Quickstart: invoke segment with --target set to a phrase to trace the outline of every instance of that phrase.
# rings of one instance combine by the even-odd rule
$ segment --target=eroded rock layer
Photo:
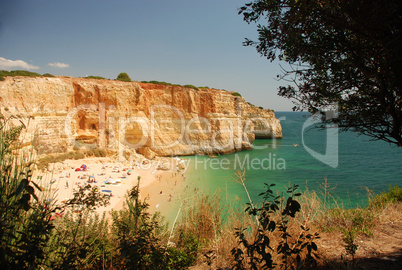
[[[252,143],[255,138],[282,138],[281,126],[273,111],[260,108],[245,102],[244,98],[235,96],[228,91],[209,89],[193,89],[180,86],[164,85],[64,77],[47,78],[7,77],[5,81],[0,82],[0,97],[1,113],[6,117],[14,116],[22,120],[27,127],[24,139],[25,143],[33,142],[39,154],[62,152],[81,147],[92,148],[97,147],[116,151],[123,155],[138,152],[150,157],[156,155],[162,156],[204,154],[223,154],[252,148]],[[15,119],[11,123],[18,124]]]

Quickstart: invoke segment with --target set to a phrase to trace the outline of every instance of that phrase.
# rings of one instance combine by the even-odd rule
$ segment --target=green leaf
[[[23,179],[20,183],[18,187],[15,192],[15,196],[16,196],[20,195],[23,190],[25,189],[26,185],[28,185],[29,182],[28,179]]]

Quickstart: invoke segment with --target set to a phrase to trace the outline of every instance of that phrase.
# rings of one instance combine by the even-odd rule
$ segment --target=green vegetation
[[[24,70],[19,70],[7,71],[4,70],[0,71],[0,76],[22,76],[37,77],[41,77],[42,75],[38,73],[28,71]]]
[[[153,80],[151,81],[141,81],[141,83],[149,83],[154,84],[167,85],[182,86],[178,84],[167,83],[169,82],[159,81]]]
[[[399,46],[402,28],[401,1],[386,0],[321,1],[299,0],[253,0],[241,7],[239,11],[246,23],[256,23],[258,35],[257,41],[246,39],[243,45],[254,46],[259,54],[271,61],[278,59],[290,67],[277,77],[284,80],[285,85],[279,87],[279,95],[292,100],[295,105],[294,110],[307,110],[313,113],[319,112],[324,114],[331,105],[337,112],[325,119],[322,128],[329,124],[336,124],[344,130],[348,130],[369,136],[373,139],[386,141],[402,147],[402,84],[400,83],[402,46]]]
[[[388,204],[398,202],[402,202],[402,188],[400,188],[396,183],[395,186],[389,186],[389,191],[387,192],[383,192],[380,194],[373,196],[375,197],[370,198],[369,207],[369,208],[382,207],[386,206]]]
[[[136,185],[127,194],[124,209],[111,212],[111,220],[96,214],[96,209],[109,203],[109,198],[90,185],[83,185],[74,190],[73,197],[56,205],[50,192],[32,180],[33,164],[28,156],[18,150],[18,137],[23,127],[8,127],[8,119],[0,118],[0,238],[0,269],[186,269],[194,265],[207,265],[211,268],[258,269],[266,268],[287,269],[306,269],[317,265],[317,246],[315,242],[318,237],[310,228],[327,232],[341,232],[346,254],[351,256],[353,266],[358,248],[356,238],[362,234],[370,237],[375,224],[379,219],[379,214],[402,201],[402,189],[395,185],[386,192],[370,197],[370,204],[364,208],[344,209],[340,207],[334,207],[328,183],[323,184],[324,190],[320,196],[313,192],[299,193],[297,185],[290,186],[284,193],[274,193],[273,186],[265,184],[265,191],[260,194],[261,202],[248,202],[245,211],[238,210],[244,205],[237,206],[230,202],[224,202],[219,192],[207,195],[197,192],[184,199],[181,206],[181,218],[170,232],[159,214],[149,215],[147,201],[140,199],[140,176]],[[37,163],[60,161],[67,158],[89,155],[102,156],[107,154],[104,150],[92,150],[72,152],[42,160]],[[238,179],[248,193],[243,174],[237,173]]]
[[[235,233],[239,246],[232,249],[231,253],[234,257],[234,269],[296,269],[314,269],[317,265],[317,246],[314,241],[318,238],[318,233],[311,234],[306,222],[297,228],[292,228],[292,222],[297,223],[295,215],[301,211],[301,204],[295,199],[302,195],[298,191],[298,184],[287,188],[286,194],[274,195],[272,188],[276,184],[265,184],[266,190],[259,195],[263,200],[261,204],[256,204],[250,200],[245,210],[249,216],[255,218],[256,225],[248,228],[236,228]],[[247,194],[248,193],[245,183],[245,173],[237,172],[238,182],[242,184]],[[275,236],[276,242],[272,241]]]
[[[0,81],[4,81],[4,77],[9,76],[20,76],[37,77],[42,77],[42,75],[38,73],[28,71],[24,70],[15,70],[11,71],[1,70],[0,73]]]
[[[196,86],[188,84],[186,85],[174,84],[162,81],[157,81],[153,80],[151,81],[141,81],[141,83],[145,83],[158,84],[162,85],[177,86],[181,86],[191,88],[197,90],[199,89]]]
[[[57,77],[49,73],[45,73],[44,75],[43,73],[43,77]]]
[[[187,84],[188,85],[184,85],[184,87],[195,89],[195,90],[199,90],[197,87],[193,85]]]
[[[93,75],[84,77],[86,79],[99,79],[103,80],[106,78],[99,76],[91,76]],[[131,79],[130,80],[131,82]]]
[[[131,79],[127,73],[123,72],[121,73],[117,76],[116,80],[128,82],[131,82]]]
[[[230,94],[232,94],[232,95],[237,97],[241,97],[241,94],[237,92],[234,92]]]
[[[38,269],[40,265],[44,262],[46,255],[46,246],[49,239],[49,233],[53,227],[50,221],[50,217],[52,209],[45,196],[37,194],[43,189],[32,180],[33,168],[28,154],[19,151],[17,152],[14,147],[18,145],[18,138],[23,126],[15,127],[8,127],[8,119],[6,119],[0,114],[0,227],[0,238],[1,242],[0,251],[0,269],[25,269],[29,268]]]

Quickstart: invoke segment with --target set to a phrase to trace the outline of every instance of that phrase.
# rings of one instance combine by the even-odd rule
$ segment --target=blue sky
[[[248,0],[205,0],[201,1],[187,0],[149,0],[145,1],[129,0],[106,1],[102,0],[2,0],[0,12],[0,69],[12,70],[19,69],[26,69],[40,73],[81,77],[92,75],[113,79],[121,72],[127,72],[133,81],[155,80],[181,84],[190,84],[240,92],[246,100],[256,105],[280,111],[289,111],[292,107],[291,101],[277,96],[277,87],[288,83],[276,81],[276,75],[282,73],[278,62],[270,62],[258,54],[254,48],[241,46],[245,38],[257,39],[256,26],[246,24],[236,12]]]

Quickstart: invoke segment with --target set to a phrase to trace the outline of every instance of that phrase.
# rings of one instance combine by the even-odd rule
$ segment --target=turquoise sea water
[[[336,134],[335,130],[322,130],[307,128],[303,129],[311,119],[307,113],[297,112],[276,112],[276,117],[281,120],[283,131],[283,140],[255,140],[254,145],[255,149],[212,158],[207,156],[186,157],[190,162],[186,182],[190,190],[197,188],[208,193],[220,188],[222,196],[229,198],[240,197],[242,201],[247,202],[243,187],[235,181],[234,174],[236,170],[246,168],[246,184],[253,200],[258,201],[258,194],[264,190],[264,183],[275,183],[278,189],[283,189],[290,184],[299,184],[302,189],[317,190],[326,178],[332,187],[336,187],[332,192],[346,207],[363,206],[367,203],[367,196],[366,187],[377,193],[388,189],[389,185],[402,185],[402,149],[384,142],[376,141],[370,141],[369,137],[359,136],[352,132]],[[326,165],[307,151],[325,155],[328,145],[338,149],[338,163],[336,167],[336,153],[328,153],[332,164]],[[296,143],[300,147],[292,147]],[[327,144],[327,135],[329,139]],[[304,139],[303,145],[302,135]]]

